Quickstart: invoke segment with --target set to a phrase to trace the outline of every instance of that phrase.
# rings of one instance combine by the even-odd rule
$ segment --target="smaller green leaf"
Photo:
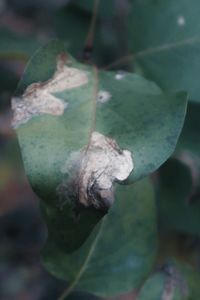
[[[154,275],[150,277],[147,280],[143,286],[138,296],[138,299],[136,300],[161,300],[163,299],[162,296],[165,284],[166,279],[166,275],[160,272],[160,273]],[[173,298],[172,298],[173,300],[175,299]]]
[[[200,289],[199,285],[200,279],[200,275],[191,267],[185,264],[180,263],[175,261],[176,260],[172,260],[163,266],[162,270],[156,273],[149,278],[143,286],[141,290],[137,299],[140,300],[169,300],[167,299],[174,300],[200,300]]]
[[[93,293],[100,296],[112,296],[127,292],[139,286],[143,281],[150,271],[154,262],[156,251],[156,233],[154,195],[150,182],[146,178],[132,185],[124,186],[116,185],[116,199],[108,214],[104,218],[100,225],[96,227],[89,238],[80,249],[68,255],[65,250],[60,248],[56,235],[59,234],[56,227],[52,225],[49,229],[49,239],[43,251],[43,261],[46,267],[51,273],[60,278],[67,280],[69,284],[67,295],[75,288]]]

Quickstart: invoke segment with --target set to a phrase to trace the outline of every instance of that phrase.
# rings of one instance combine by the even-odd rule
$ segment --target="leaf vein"
[[[101,235],[104,222],[105,222],[105,216],[101,223],[101,226],[98,233],[95,238],[88,252],[88,254],[85,259],[79,271],[71,284],[67,288],[64,292],[58,299],[59,300],[63,300],[71,293],[78,283],[84,272],[94,252],[98,241]]]

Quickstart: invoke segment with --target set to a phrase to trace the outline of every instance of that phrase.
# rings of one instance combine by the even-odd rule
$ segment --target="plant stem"
[[[100,0],[94,0],[93,12],[92,15],[91,22],[88,33],[86,38],[84,47],[83,52],[83,60],[87,61],[90,60],[93,48],[95,32],[97,19],[98,8],[99,6]]]

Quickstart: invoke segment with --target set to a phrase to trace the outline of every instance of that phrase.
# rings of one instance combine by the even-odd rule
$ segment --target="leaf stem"
[[[84,47],[83,52],[83,59],[87,61],[91,58],[91,56],[93,48],[94,39],[96,26],[97,18],[98,9],[100,1],[101,0],[94,0],[94,3],[92,16],[90,25],[88,33],[86,38]]]

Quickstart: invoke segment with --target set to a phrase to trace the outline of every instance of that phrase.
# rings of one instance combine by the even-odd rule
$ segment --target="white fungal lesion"
[[[52,78],[45,82],[40,82],[34,83],[27,87],[24,93],[21,97],[13,97],[11,102],[12,108],[14,114],[12,124],[15,128],[22,124],[26,123],[29,120],[34,116],[44,114],[48,114],[56,116],[62,115],[69,104],[60,99],[53,94],[58,92],[62,92],[66,90],[76,88],[85,84],[88,82],[88,76],[86,72],[82,70],[69,66],[65,64],[66,60],[63,60],[63,56],[59,56],[57,62],[57,68]]]
[[[111,93],[105,90],[100,90],[98,93],[97,98],[97,102],[101,103],[105,103],[109,101],[111,99],[112,95],[110,94]]]
[[[115,76],[116,81],[117,80],[121,80],[125,78],[126,74],[126,72],[124,71],[118,71]]]
[[[178,26],[182,27],[185,26],[186,22],[185,17],[181,15],[180,14],[177,18],[177,22]]]
[[[74,169],[78,170],[75,176],[75,188],[77,195],[78,203],[85,207],[93,206],[97,209],[106,210],[110,207],[114,199],[113,192],[113,182],[117,181],[122,182],[127,179],[134,167],[131,152],[127,150],[120,149],[115,140],[104,136],[103,134],[94,131],[91,136],[90,143],[86,149],[81,149],[78,159],[77,154],[70,156],[65,165],[64,170],[62,166],[62,171],[69,173],[69,168],[73,169],[72,161],[74,156]]]

